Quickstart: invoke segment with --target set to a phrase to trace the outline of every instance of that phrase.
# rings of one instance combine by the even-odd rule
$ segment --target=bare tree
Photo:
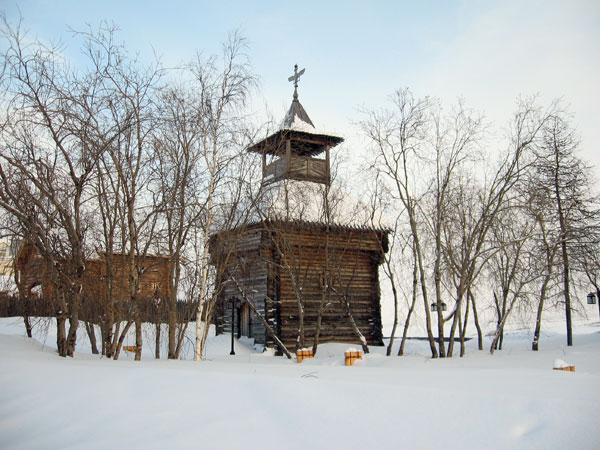
[[[447,224],[450,228],[458,225],[459,229],[454,232],[449,232],[446,241],[446,252],[456,288],[457,301],[462,301],[466,293],[471,300],[474,316],[477,317],[475,298],[473,294],[475,282],[488,260],[494,254],[494,247],[489,245],[488,238],[490,230],[500,213],[510,206],[511,199],[518,195],[516,188],[531,166],[533,152],[540,143],[543,128],[557,107],[554,103],[545,111],[535,105],[535,99],[520,100],[510,128],[508,149],[501,154],[500,160],[489,179],[483,186],[471,185],[468,179],[456,190],[451,209],[454,216]],[[448,351],[451,356],[453,351],[455,331],[461,319],[460,315],[454,315]],[[478,328],[479,349],[482,349],[481,333]],[[464,354],[464,338],[461,338],[461,354]]]
[[[53,294],[60,300],[62,305],[57,313],[58,330],[57,343],[59,354],[73,356],[82,298],[82,278],[85,271],[85,235],[88,223],[84,207],[87,197],[87,190],[98,159],[113,143],[122,130],[102,120],[109,107],[109,99],[102,89],[103,75],[93,71],[81,73],[72,72],[58,55],[55,48],[49,48],[39,43],[25,44],[26,38],[19,25],[13,28],[5,19],[1,28],[7,47],[2,60],[8,72],[9,122],[3,130],[3,146],[0,169],[0,205],[18,221],[23,232],[47,263],[47,279],[53,283]],[[65,321],[69,318],[69,331],[65,332]]]
[[[394,109],[387,111],[367,111],[360,126],[372,145],[375,152],[375,160],[371,162],[373,169],[381,174],[381,180],[389,184],[406,213],[413,243],[412,247],[418,264],[420,284],[424,307],[427,334],[432,356],[437,359],[438,355],[431,327],[431,317],[428,305],[429,301],[423,245],[421,241],[422,230],[419,204],[421,193],[424,188],[415,180],[414,173],[418,166],[428,133],[428,115],[432,108],[432,103],[428,98],[416,99],[408,89],[396,91],[392,99]]]
[[[235,217],[230,208],[222,215],[224,206],[227,202],[224,193],[232,179],[226,171],[231,162],[240,158],[247,140],[247,131],[243,124],[243,108],[255,82],[245,53],[245,40],[238,34],[234,32],[223,46],[222,56],[203,60],[199,57],[191,68],[199,98],[198,107],[202,118],[201,141],[201,157],[206,176],[203,186],[204,209],[198,231],[201,235],[202,248],[197,261],[200,275],[199,284],[199,305],[196,320],[196,341],[195,360],[202,360],[208,329],[207,322],[210,318],[210,312],[213,303],[210,299],[215,297],[211,294],[210,284],[211,278],[208,249],[211,232],[226,225],[222,219]],[[238,173],[235,178],[239,181],[242,175]],[[234,187],[233,192],[240,192]]]
[[[168,359],[178,358],[178,327],[183,326],[177,316],[177,303],[178,295],[181,291],[182,265],[189,259],[185,257],[190,250],[191,235],[194,231],[204,210],[204,200],[200,189],[202,176],[201,171],[203,121],[202,110],[198,105],[200,101],[193,93],[183,88],[168,88],[163,91],[160,104],[160,124],[154,135],[154,142],[156,158],[153,164],[158,188],[158,202],[160,239],[171,258],[170,293],[168,300]]]
[[[572,328],[572,310],[573,306],[571,281],[573,275],[572,262],[582,250],[595,221],[593,202],[593,196],[590,192],[589,169],[575,154],[579,142],[564,113],[556,112],[544,126],[544,140],[536,154],[535,167],[535,182],[540,193],[550,199],[548,227],[557,231],[560,244],[560,272],[562,280],[567,338],[567,346],[573,345]]]
[[[541,281],[539,285],[539,294],[532,345],[532,350],[537,352],[541,335],[542,317],[546,302],[557,279],[557,270],[561,239],[560,235],[551,220],[552,215],[547,213],[552,210],[552,201],[547,196],[543,189],[539,189],[534,170],[524,183],[525,188],[523,195],[527,199],[524,210],[534,221],[536,226],[533,238],[536,251],[544,256],[541,262],[537,262],[541,276]]]
[[[532,251],[532,238],[535,225],[528,217],[516,208],[512,208],[499,215],[491,230],[491,237],[497,250],[490,259],[488,267],[489,277],[493,290],[494,303],[497,319],[497,325],[490,349],[491,354],[497,349],[502,350],[503,333],[504,327],[514,308],[518,305],[519,301],[527,301],[529,297],[527,289],[539,276],[537,265],[533,263],[536,257],[535,250]]]
[[[434,242],[434,257],[433,274],[436,298],[436,309],[438,329],[438,343],[440,357],[446,357],[446,351],[444,341],[444,317],[442,284],[444,255],[443,244],[444,234],[450,213],[449,208],[451,206],[448,198],[455,183],[454,179],[459,171],[461,166],[474,151],[478,138],[481,133],[482,119],[466,110],[461,102],[454,113],[449,118],[441,118],[439,112],[434,112],[432,118],[434,129],[433,143],[435,171],[434,180],[432,187],[433,197],[430,226]],[[462,312],[463,293],[459,292],[457,296],[450,338],[450,357],[453,343],[454,330]]]

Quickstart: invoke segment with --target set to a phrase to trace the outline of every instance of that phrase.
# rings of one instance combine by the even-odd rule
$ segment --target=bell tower
[[[249,152],[261,153],[262,157],[262,170],[263,184],[274,183],[286,179],[314,182],[329,185],[331,180],[330,173],[330,149],[342,142],[343,138],[318,131],[309,117],[298,98],[298,80],[305,73],[305,69],[298,71],[298,66],[294,65],[294,74],[287,79],[294,83],[294,91],[292,103],[281,125],[279,130],[257,143],[248,148]],[[275,158],[267,165],[267,155],[271,155]]]

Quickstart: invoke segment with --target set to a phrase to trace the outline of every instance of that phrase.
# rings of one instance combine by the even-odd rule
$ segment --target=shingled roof
[[[292,102],[278,130],[260,141],[248,147],[247,152],[264,153],[276,155],[280,155],[284,153],[287,140],[291,141],[292,148],[292,152],[304,156],[314,156],[322,152],[327,148],[333,147],[344,141],[342,137],[317,130],[298,98],[297,92],[295,90]]]
[[[313,133],[316,131],[313,123],[300,102],[297,98],[294,98],[287,113],[284,118],[279,130],[293,130]]]

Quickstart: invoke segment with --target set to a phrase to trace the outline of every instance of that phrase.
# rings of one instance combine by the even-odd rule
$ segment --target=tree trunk
[[[436,313],[437,319],[438,337],[439,357],[443,358],[446,357],[446,352],[444,338],[444,321],[442,304],[441,281],[441,275],[439,265],[439,255],[436,258],[434,273],[434,277],[436,298],[437,309]],[[452,327],[455,328],[455,320]],[[436,236],[436,241],[438,239]]]
[[[500,306],[500,303],[497,296],[495,290],[493,293],[494,300],[494,304],[496,308],[497,318],[497,328],[496,326],[497,333],[500,333],[501,329],[501,325],[503,316],[502,310]],[[498,349],[497,345],[498,347],[499,334],[498,337],[493,339],[494,350]]]
[[[276,344],[289,360],[292,358],[292,355],[283,343],[276,334],[272,328],[266,320],[260,313],[256,308],[254,304],[250,301],[248,305],[257,316],[265,328],[270,337],[274,340]]]
[[[597,298],[598,303],[599,315],[600,317],[600,290],[597,286],[596,288]]]
[[[118,343],[118,340],[120,336],[120,332],[121,322],[118,322],[114,324],[115,328],[113,333],[112,331],[112,342],[111,340],[110,345],[108,348],[107,354],[106,356],[110,358],[113,357],[116,351]],[[112,330],[112,325],[111,328]]]
[[[447,357],[452,357],[453,353],[454,345],[454,341],[457,325],[458,325],[460,333],[460,326],[462,310],[462,299],[464,295],[462,291],[462,287],[457,288],[457,300],[455,309],[453,315],[453,319],[449,336],[449,341]]]
[[[114,349],[114,344],[113,346],[114,336],[113,338],[114,314],[108,311],[107,316],[101,324],[101,332],[103,341],[102,344],[102,354],[111,359]],[[110,305],[108,309],[113,309]]]
[[[511,312],[516,302],[517,297],[515,295],[507,308],[504,308],[503,318],[498,323],[496,332],[491,344],[490,349],[490,354],[493,354],[496,349],[501,349],[501,343],[499,343],[503,335],[503,331],[505,323]]]
[[[24,315],[23,318],[27,336],[30,338],[32,337],[32,327],[29,316],[28,315]]]
[[[567,346],[573,346],[572,333],[571,302],[570,289],[570,267],[569,256],[567,246],[567,225],[563,210],[559,179],[559,170],[560,170],[558,149],[555,149],[555,159],[556,167],[554,181],[554,187],[556,198],[561,234],[561,242],[563,273],[563,281],[565,304],[565,311],[567,334]]]
[[[340,301],[342,305],[345,309],[345,314],[353,330],[359,341],[364,353],[367,354],[369,353],[369,348],[366,339],[357,326],[352,314],[349,301],[346,296],[340,296]]]
[[[115,349],[113,357],[114,360],[117,360],[119,357],[123,342],[130,328],[133,323],[133,321],[128,321],[125,326],[118,339]]]
[[[94,327],[93,323],[87,322],[89,321],[84,321],[85,328],[90,342],[92,354],[99,354],[95,333]]]
[[[177,330],[178,326],[177,307],[177,288],[178,281],[174,281],[171,294],[169,298],[168,313],[168,359],[177,359]],[[178,274],[175,274],[175,279],[177,280],[179,276]]]
[[[567,346],[573,346],[572,329],[571,304],[570,287],[570,265],[567,250],[567,246],[564,238],[561,245],[562,249],[563,271],[563,280],[565,303],[565,311],[567,334]]]
[[[532,351],[539,351],[539,342],[541,330],[541,326],[543,309],[545,300],[547,293],[547,286],[550,280],[550,276],[551,275],[547,274],[544,279],[540,291],[540,299],[538,305],[536,317],[536,321],[533,340],[532,345]]]
[[[421,289],[423,298],[426,323],[426,327],[432,358],[437,358],[438,356],[437,350],[435,344],[435,340],[431,328],[431,318],[429,308],[425,272],[422,261],[420,245],[416,232],[416,223],[412,224],[415,220],[411,218],[411,229],[414,228],[413,235],[415,257],[418,262]]]
[[[318,314],[316,322],[315,331],[312,348],[313,357],[316,355],[320,339],[320,335],[322,322],[322,316],[326,300],[327,294],[327,283],[325,275],[322,280],[321,287],[321,295],[319,307]]]
[[[467,325],[470,311],[470,302],[468,296],[468,291],[467,293],[467,300],[465,308],[465,313],[463,321],[463,325],[459,332],[462,337],[466,336]]]
[[[176,309],[170,303],[169,307],[168,320],[168,359],[176,359],[177,337],[177,316]]]
[[[468,296],[468,292],[467,295],[467,299],[465,309],[465,314],[462,328],[459,330],[460,334],[460,357],[463,357],[465,353],[465,339],[470,309],[470,304]]]
[[[313,356],[316,355],[319,343],[322,323],[322,315],[330,297],[330,286],[332,282],[330,275],[329,260],[329,244],[330,222],[329,195],[329,187],[327,184],[325,187],[323,201],[326,224],[325,249],[325,266],[322,277],[320,281],[321,295],[318,314],[315,331],[312,349]],[[329,159],[329,149],[326,149],[326,155],[328,161]]]
[[[69,330],[67,336],[67,356],[73,357],[76,345],[77,333],[79,322],[79,315],[80,295],[82,295],[78,293],[73,296],[74,297],[71,304],[69,322]]]
[[[459,311],[457,311],[458,322],[457,326],[459,330],[459,334],[461,334],[461,344],[465,341],[462,338],[462,334],[460,330],[461,330],[462,326],[462,313]],[[462,357],[464,356],[463,345],[461,345],[461,349],[460,353],[460,357]],[[451,337],[451,342],[454,342],[454,336]]]
[[[160,359],[160,349],[161,329],[161,325],[160,320],[155,326],[155,359]],[[175,359],[173,358],[168,358],[171,359]],[[170,329],[169,332],[170,334]]]
[[[304,308],[302,298],[296,294],[297,299],[298,313],[298,332],[296,340],[296,346],[295,350],[297,351],[305,346],[305,338],[304,315]],[[292,280],[295,278],[291,275]]]
[[[390,340],[388,346],[386,350],[386,356],[390,356],[393,348],[395,334],[398,323],[398,296],[396,287],[393,273],[391,271],[391,267],[388,265],[389,276],[392,289],[393,296],[394,302],[394,320],[393,325],[390,336]]]
[[[189,314],[186,310],[186,314],[184,322],[179,325],[178,329],[177,338],[177,343],[175,353],[175,359],[179,359],[185,336],[189,323]]]
[[[102,322],[99,326],[101,335],[101,354],[102,356],[106,356],[107,352],[107,339],[106,337],[107,333],[106,328],[106,324]]]
[[[134,361],[140,361],[142,357],[142,323],[139,311],[137,310],[135,320],[135,338],[136,348]]]
[[[59,355],[63,357],[67,357],[66,330],[66,322],[65,313],[62,311],[58,313],[56,318],[57,322],[57,350]]]
[[[479,323],[477,310],[474,296],[470,288],[468,290],[468,297],[470,297],[473,312],[474,324],[476,328],[477,332],[478,344],[478,350],[483,351],[483,337],[481,328]]]
[[[403,329],[403,333],[398,353],[398,356],[404,356],[404,350],[411,317],[415,307],[417,298],[418,276],[418,271],[417,262],[415,258],[413,268],[413,276],[412,295],[412,299],[410,307],[408,312],[406,318]]]

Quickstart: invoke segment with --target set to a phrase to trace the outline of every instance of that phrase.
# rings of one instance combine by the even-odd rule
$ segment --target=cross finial
[[[294,66],[294,74],[288,78],[288,81],[292,82],[293,80],[294,86],[294,94],[293,96],[294,100],[298,100],[298,95],[297,91],[298,83],[299,78],[305,73],[305,69],[298,71],[298,66],[296,63]]]

